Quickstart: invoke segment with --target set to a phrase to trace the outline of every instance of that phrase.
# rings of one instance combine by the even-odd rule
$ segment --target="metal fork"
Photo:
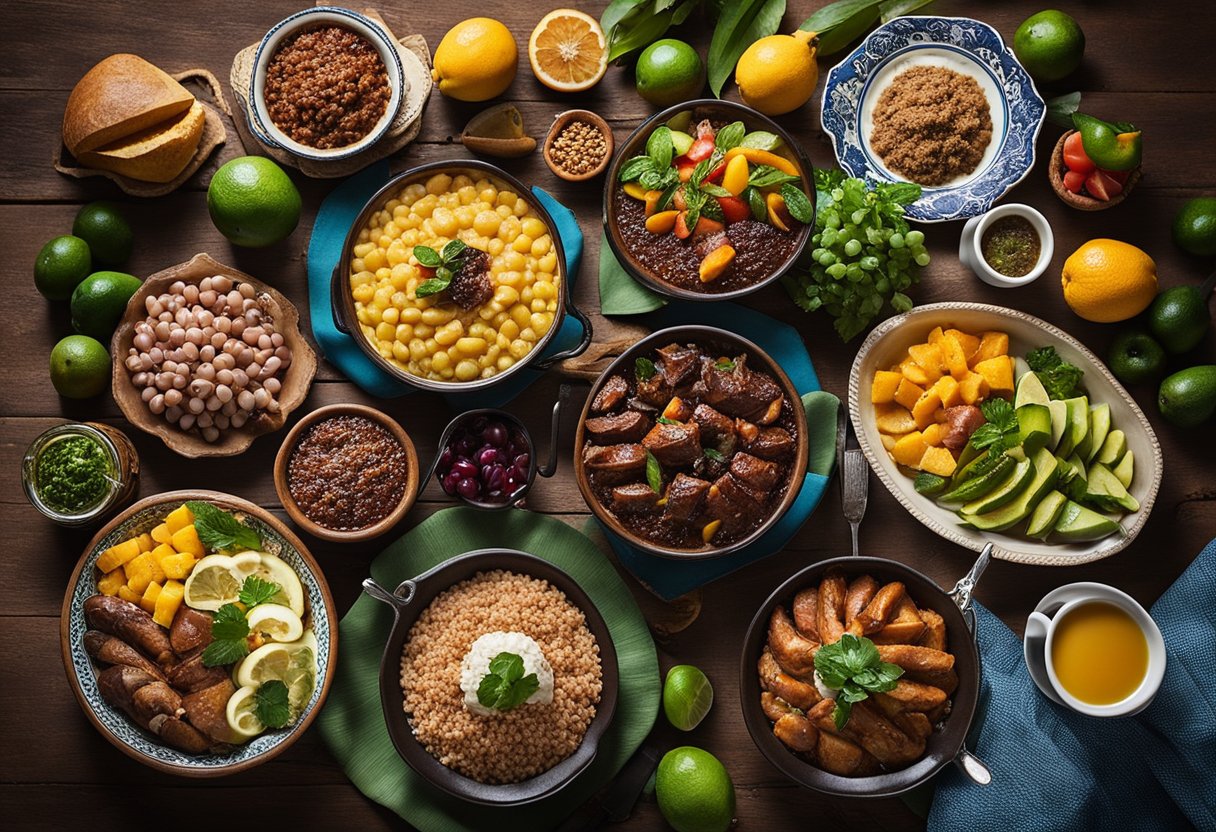
[[[850,525],[853,556],[859,556],[859,527],[867,509],[869,466],[856,438],[851,422],[846,414],[846,408],[841,408],[838,415],[837,457],[840,468],[840,489],[843,514]]]

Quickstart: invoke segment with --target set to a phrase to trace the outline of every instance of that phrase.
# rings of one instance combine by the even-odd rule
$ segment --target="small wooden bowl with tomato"
[[[1130,193],[1141,178],[1141,167],[1137,166],[1129,171],[1115,171],[1099,169],[1086,154],[1082,145],[1081,133],[1075,130],[1069,130],[1062,135],[1053,150],[1049,165],[1049,179],[1053,189],[1063,202],[1076,209],[1088,211],[1105,210],[1121,203]]]

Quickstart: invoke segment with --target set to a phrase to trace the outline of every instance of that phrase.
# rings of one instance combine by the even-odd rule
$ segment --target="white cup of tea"
[[[1166,650],[1161,632],[1149,613],[1132,597],[1113,587],[1096,583],[1076,583],[1053,591],[1028,618],[1026,628],[1026,653],[1035,680],[1049,697],[1079,713],[1096,717],[1120,717],[1138,713],[1152,702],[1162,683],[1166,665]],[[1031,662],[1032,651],[1042,650],[1042,662],[1037,675]],[[1064,601],[1050,616],[1041,610],[1053,608],[1060,600]]]

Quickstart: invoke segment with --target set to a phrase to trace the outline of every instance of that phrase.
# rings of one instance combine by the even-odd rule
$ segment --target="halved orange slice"
[[[532,70],[539,81],[549,88],[563,92],[575,92],[587,90],[596,84],[604,75],[607,67],[607,50],[606,39],[598,22],[586,13],[573,9],[557,9],[544,16],[533,30],[529,42],[528,52]]]

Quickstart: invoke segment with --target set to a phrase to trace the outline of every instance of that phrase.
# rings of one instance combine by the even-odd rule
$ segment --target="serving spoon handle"
[[[989,785],[992,780],[992,774],[987,764],[971,752],[965,746],[960,748],[953,761],[956,766],[974,783],[981,786]]]

